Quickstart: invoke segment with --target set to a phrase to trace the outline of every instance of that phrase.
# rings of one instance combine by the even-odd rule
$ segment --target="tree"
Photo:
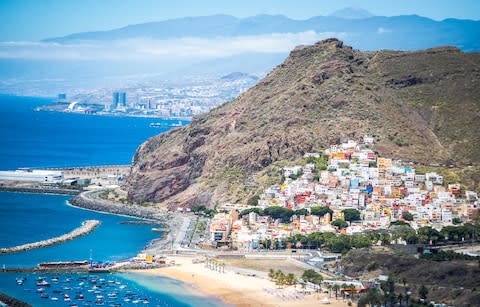
[[[331,223],[331,224],[336,227],[340,229],[345,228],[347,228],[349,226],[348,223],[343,220],[337,219],[335,220]]]
[[[338,299],[338,291],[340,288],[341,287],[337,284],[334,284],[333,287],[332,287],[335,292],[335,298]]]
[[[424,285],[422,285],[419,290],[419,294],[420,298],[424,299],[424,301],[427,297],[429,291],[428,290]]]
[[[309,213],[307,209],[303,208],[301,209],[296,210],[295,209],[294,214],[298,216],[303,216],[301,215],[305,216],[309,215]]]
[[[442,234],[436,230],[431,227],[427,226],[426,227],[422,227],[418,229],[417,233],[420,240],[421,242],[426,244],[430,241],[432,241],[432,244],[435,245],[436,241],[441,240],[444,238]]]
[[[302,277],[303,280],[306,281],[313,283],[317,285],[320,285],[323,280],[323,277],[317,272],[312,269],[308,269],[303,272]]]
[[[296,284],[297,280],[294,274],[292,273],[288,273],[286,276],[286,282],[288,285],[292,285]]]
[[[361,219],[360,212],[356,209],[344,209],[342,211],[344,215],[344,220],[349,222],[356,221]]]
[[[402,218],[407,221],[413,221],[414,217],[412,214],[406,211],[402,213]]]
[[[328,166],[328,155],[323,155],[318,158],[314,157],[309,157],[306,159],[306,163],[311,163],[315,164],[315,169],[318,170],[326,170]]]
[[[272,281],[275,277],[275,272],[271,267],[268,274],[268,276]]]
[[[249,214],[250,212],[254,212],[258,214],[259,215],[264,215],[264,213],[263,209],[259,208],[248,208],[250,209],[245,209],[240,212],[239,215],[241,217],[242,217]]]
[[[358,307],[364,307],[368,305],[371,306],[378,306],[382,304],[382,300],[380,294],[376,288],[369,288],[365,293],[365,294],[361,296],[358,302]]]
[[[206,210],[206,207],[203,205],[194,205],[191,207],[191,211],[195,213],[198,213]]]
[[[285,222],[288,222],[293,214],[294,214],[293,210],[284,207],[276,206],[270,206],[272,207],[268,207],[263,210],[264,215],[266,215],[270,216],[274,219],[280,219]]]
[[[314,206],[310,208],[310,212],[311,214],[317,216],[321,216],[319,217],[326,215],[328,212],[330,215],[330,217],[333,213],[333,210],[327,207],[319,206]]]
[[[462,221],[459,217],[455,217],[452,219],[452,223],[455,225],[458,225],[462,223]]]
[[[260,199],[259,195],[256,195],[248,199],[247,204],[249,206],[257,206]]]

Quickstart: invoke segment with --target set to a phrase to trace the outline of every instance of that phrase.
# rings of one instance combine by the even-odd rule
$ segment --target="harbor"
[[[44,305],[47,302],[64,302],[69,304],[69,306],[81,306],[104,305],[117,306],[135,304],[142,304],[146,305],[150,304],[150,297],[144,292],[121,279],[114,276],[103,277],[99,275],[79,273],[73,273],[60,275],[52,274],[45,274],[40,276],[36,274],[27,274],[23,276],[18,276],[11,281],[17,284],[18,289],[31,296],[35,296],[38,299],[44,300]]]

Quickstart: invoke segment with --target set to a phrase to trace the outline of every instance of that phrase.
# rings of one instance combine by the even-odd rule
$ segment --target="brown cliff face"
[[[404,160],[434,163],[449,161],[480,163],[480,54],[465,54],[454,48],[446,47],[416,52],[381,51],[377,52],[359,52],[335,39],[328,39],[311,46],[297,47],[282,64],[277,67],[255,86],[235,100],[194,119],[189,125],[152,138],[139,147],[134,158],[131,173],[127,181],[129,199],[136,202],[151,201],[163,203],[173,207],[196,204],[211,204],[224,201],[244,201],[269,184],[269,178],[278,174],[281,165],[297,160],[306,152],[319,151],[331,144],[350,139],[358,139],[366,134],[375,136],[379,153]]]

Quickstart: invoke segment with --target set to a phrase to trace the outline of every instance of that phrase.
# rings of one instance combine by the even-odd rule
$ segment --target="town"
[[[296,243],[291,238],[297,235],[310,235],[317,232],[349,235],[383,230],[395,225],[408,225],[412,230],[429,229],[439,232],[445,227],[472,221],[479,213],[477,192],[462,189],[460,182],[445,182],[444,178],[435,172],[420,173],[413,166],[381,156],[374,149],[374,138],[365,136],[360,144],[354,141],[332,146],[321,153],[307,153],[304,157],[304,164],[283,168],[282,181],[266,189],[245,206],[227,204],[219,206],[218,213],[214,215],[209,227],[209,238],[214,246],[228,246],[235,249],[248,250],[263,248],[274,248],[275,244],[285,247]],[[408,236],[396,239],[396,243],[407,244]],[[297,247],[304,247],[299,239]]]
[[[178,81],[158,80],[145,82],[140,85],[130,86],[118,89],[104,88],[90,91],[80,90],[69,95],[62,93],[58,94],[55,103],[38,107],[37,110],[55,111],[71,113],[107,115],[169,118],[178,119],[189,119],[193,116],[205,113],[227,101],[233,99],[255,84],[259,78],[255,76],[238,72],[234,72],[220,77],[193,77]]]

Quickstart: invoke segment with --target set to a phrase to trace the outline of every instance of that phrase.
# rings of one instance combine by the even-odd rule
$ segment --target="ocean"
[[[38,112],[34,111],[34,107],[52,102],[52,99],[26,97],[0,96],[0,170],[11,169],[22,167],[52,167],[129,164],[138,146],[150,137],[169,130],[169,127],[150,127],[149,123],[164,121],[172,123],[179,121],[145,118],[87,115],[80,114],[42,111]]]
[[[168,127],[152,128],[148,124],[162,120],[143,118],[96,116],[50,112],[35,112],[35,107],[51,100],[39,98],[0,96],[0,169],[15,169],[21,167],[51,167],[128,164],[138,146],[148,138],[168,130]],[[152,240],[162,235],[151,230],[152,225],[127,224],[121,223],[135,218],[100,213],[76,208],[67,204],[71,196],[0,192],[0,247],[8,247],[58,236],[79,226],[84,219],[98,219],[102,224],[92,233],[61,244],[14,254],[0,255],[0,267],[30,267],[46,261],[84,260],[111,261],[126,259],[133,256]],[[0,273],[0,291],[16,297],[36,306],[52,306],[93,305],[99,302],[112,305],[142,304],[148,306],[222,306],[221,302],[213,298],[199,296],[196,290],[188,285],[168,278],[147,276],[136,274],[109,274],[105,277],[74,274],[47,275],[42,277],[51,282],[52,286],[39,293],[35,281],[39,276],[35,274]],[[19,286],[15,280],[26,277],[25,284]],[[86,297],[82,301],[74,299],[80,293]],[[66,301],[65,294],[72,299]],[[98,283],[91,282],[98,279]]]

